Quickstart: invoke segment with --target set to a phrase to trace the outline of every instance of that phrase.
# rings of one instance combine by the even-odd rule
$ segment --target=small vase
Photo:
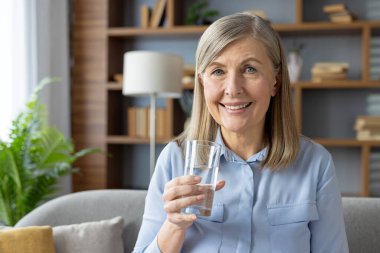
[[[288,66],[289,78],[291,83],[297,82],[299,80],[302,68],[302,64],[303,62],[301,57],[298,53],[294,52],[290,52],[288,55]]]

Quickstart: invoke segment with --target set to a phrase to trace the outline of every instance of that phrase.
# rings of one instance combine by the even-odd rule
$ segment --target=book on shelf
[[[155,28],[159,27],[162,22],[161,22],[164,18],[165,11],[165,7],[167,2],[167,0],[157,0],[154,8],[150,22],[150,27]]]
[[[378,162],[378,166],[380,169],[380,152],[374,151],[372,153],[371,151],[370,157],[370,161],[373,162]]]
[[[175,17],[174,18],[175,8],[175,0],[167,0],[166,11],[166,23],[167,27],[174,27]]]
[[[378,174],[377,175],[380,179],[380,166],[379,162],[374,162],[376,163],[371,162],[369,166],[370,173],[374,174]]]
[[[131,137],[136,137],[136,108],[134,107],[128,107],[127,110],[127,135]]]
[[[371,65],[376,65],[380,66],[380,57],[371,57],[370,61],[371,63]]]
[[[330,21],[334,23],[349,23],[354,21],[355,19],[354,15],[350,13],[334,13],[336,14],[332,14],[328,17],[330,17]]]
[[[367,104],[366,106],[366,110],[367,114],[368,114],[376,116],[374,115],[380,115],[380,104],[372,103],[371,104]]]
[[[380,1],[376,0],[367,0],[366,3],[366,19],[371,20],[380,20]]]
[[[380,140],[380,115],[378,116],[362,115],[358,115],[355,122],[354,128],[356,131],[357,135],[357,139],[362,140]]]
[[[358,140],[363,140],[376,141],[380,140],[380,131],[375,133],[368,130],[361,130],[363,131],[358,131],[356,136]]]
[[[373,74],[379,74],[380,72],[380,66],[377,66],[373,64],[371,64],[370,69],[370,73]]]
[[[370,50],[371,56],[377,57],[380,56],[380,46],[376,46],[372,45]]]
[[[354,21],[356,16],[348,10],[347,6],[346,5],[342,3],[337,3],[339,4],[335,4],[325,5],[323,8],[324,13],[328,14],[330,21],[334,23],[349,23]]]
[[[375,37],[371,37],[370,42],[371,46],[380,46],[380,36],[373,36]]]
[[[355,129],[358,130],[364,129],[367,128],[372,128],[376,127],[376,128],[380,129],[380,114],[379,116],[371,115],[360,115],[356,117],[355,125]]]
[[[127,114],[128,112],[127,119],[127,126],[128,136],[132,137],[143,138],[149,138],[150,134],[150,107],[136,107],[132,106],[128,107]],[[164,108],[156,108],[155,127],[155,134],[157,139],[163,139],[170,138],[171,134],[168,131],[169,127],[168,126],[169,122],[167,118],[167,112]]]
[[[349,64],[345,62],[318,62],[313,65],[314,68],[320,68],[325,69],[331,71],[343,71],[348,69],[349,68]]]
[[[328,14],[330,13],[346,11],[347,9],[346,5],[343,3],[339,3],[335,4],[330,4],[323,6],[323,11],[324,13],[328,13]]]
[[[345,80],[347,79],[348,63],[342,62],[319,62],[314,64],[311,70],[312,80],[314,82],[319,82],[333,80]]]
[[[141,28],[148,28],[149,26],[151,11],[150,7],[148,5],[144,4],[140,6],[140,24]]]

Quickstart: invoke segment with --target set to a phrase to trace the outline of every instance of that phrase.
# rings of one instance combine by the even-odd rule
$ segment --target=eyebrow
[[[244,64],[251,61],[258,62],[256,63],[262,64],[262,62],[258,59],[254,57],[250,57],[246,59],[241,62],[241,64]],[[214,66],[214,65],[218,66],[222,66],[226,65],[217,61],[214,61],[210,63],[207,67],[208,68]]]

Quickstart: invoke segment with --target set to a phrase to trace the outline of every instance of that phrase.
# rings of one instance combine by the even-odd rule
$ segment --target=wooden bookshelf
[[[150,28],[140,28],[138,24],[131,22],[124,24],[124,19],[132,16],[128,7],[136,5],[139,1],[127,0],[78,0],[73,2],[72,7],[73,14],[71,44],[74,66],[72,70],[72,135],[77,148],[96,147],[103,149],[105,154],[112,153],[112,159],[105,155],[99,156],[95,159],[82,159],[76,165],[82,169],[80,175],[74,175],[73,187],[75,191],[103,188],[120,188],[125,187],[122,181],[125,159],[134,159],[125,152],[126,147],[130,149],[150,143],[147,139],[130,137],[125,133],[124,118],[120,115],[125,115],[125,111],[131,101],[122,95],[122,83],[111,80],[113,75],[122,71],[122,55],[126,43],[132,49],[141,40],[153,40],[158,38],[169,41],[174,41],[178,38],[198,38],[208,26],[184,26],[180,19],[183,3],[173,0],[167,17],[169,21],[166,27]],[[302,131],[304,107],[304,92],[339,90],[380,89],[380,81],[371,81],[369,72],[370,62],[370,54],[369,50],[371,35],[380,33],[380,21],[369,21],[359,20],[352,23],[341,24],[327,22],[322,20],[304,22],[306,13],[304,11],[307,1],[294,0],[294,23],[273,23],[273,27],[284,37],[290,36],[343,36],[348,35],[360,38],[361,46],[352,50],[359,50],[361,54],[360,65],[362,69],[358,80],[335,81],[316,83],[305,80],[292,84],[294,103],[298,128]],[[361,141],[353,139],[319,138],[314,139],[326,147],[343,148],[360,148],[361,166],[360,191],[351,195],[369,196],[368,170],[370,154],[374,148],[380,148],[380,141]],[[183,131],[184,116],[176,100],[169,100],[165,103],[170,114],[169,120],[173,137]],[[186,84],[183,88],[189,90],[193,89],[193,84]],[[166,144],[170,139],[156,141],[160,144]]]

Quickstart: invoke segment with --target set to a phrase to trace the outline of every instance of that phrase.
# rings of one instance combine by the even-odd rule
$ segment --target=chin
[[[223,124],[222,129],[227,132],[239,133],[243,133],[246,128],[241,126],[231,125],[224,125]]]

